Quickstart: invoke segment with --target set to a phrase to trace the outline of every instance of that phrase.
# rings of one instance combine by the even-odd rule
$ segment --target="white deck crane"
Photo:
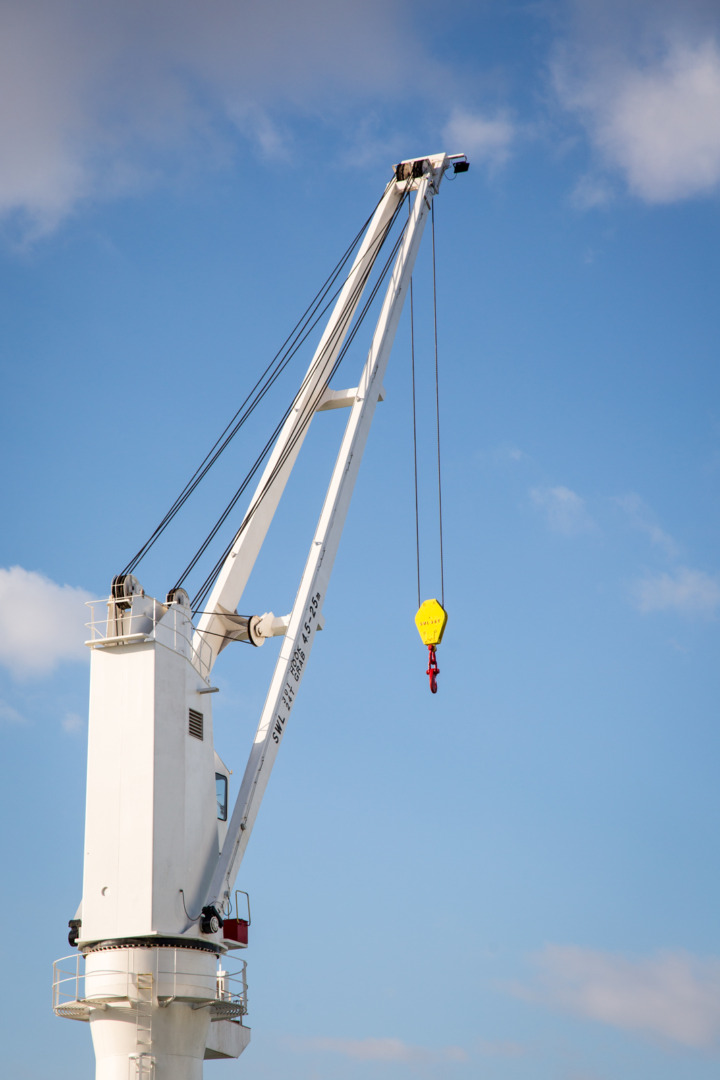
[[[231,907],[234,883],[312,648],[342,530],[426,219],[446,170],[466,171],[465,156],[441,154],[402,162],[396,168],[368,228],[319,345],[196,628],[184,589],[175,588],[163,603],[148,597],[130,573],[115,579],[110,598],[102,603],[102,615],[93,624],[83,897],[69,936],[79,952],[55,964],[54,1007],[57,1014],[90,1022],[96,1057],[96,1080],[202,1080],[203,1058],[237,1058],[247,1044],[245,964],[233,977],[227,969],[229,951],[241,945],[245,923]],[[349,406],[349,419],[294,604],[288,616],[242,617],[236,610],[312,418],[318,411]],[[249,640],[256,645],[272,635],[284,638],[233,813],[227,822],[227,770],[214,751],[211,712],[211,673],[218,654],[230,640]],[[327,381],[394,213],[407,192],[415,193],[365,365],[356,388],[331,391]]]

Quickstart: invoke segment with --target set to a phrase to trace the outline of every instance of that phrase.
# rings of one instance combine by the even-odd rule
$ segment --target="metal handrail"
[[[137,973],[122,969],[97,969],[88,976],[81,966],[82,954],[76,953],[55,961],[53,965],[53,1008],[55,1012],[74,1005],[96,1008],[104,1008],[121,1003],[136,1004],[138,1000],[136,979]],[[158,1000],[165,1006],[175,1000],[194,1001],[202,1007],[219,1003],[237,1008],[243,1016],[247,1013],[247,991],[246,964],[243,960],[238,971],[229,972],[219,968],[214,976],[203,976],[196,973],[177,970],[177,950],[174,949],[173,970],[158,970],[158,983],[169,982],[164,988],[170,993],[160,993]],[[86,981],[107,977],[118,979],[125,992],[109,994],[93,994]],[[64,968],[59,965],[70,962],[70,968]]]
[[[193,644],[194,630],[192,623],[177,619],[177,609],[172,609],[154,598],[147,596],[148,606],[146,611],[133,612],[132,607],[123,607],[127,602],[109,597],[85,602],[91,612],[91,620],[85,624],[90,633],[89,639],[84,643],[88,646],[129,644],[138,641],[158,639],[155,631],[160,627],[170,634],[175,650],[179,641],[186,642],[193,665],[207,677],[210,670],[211,648],[204,639],[200,641],[200,650]],[[108,634],[108,626],[113,623],[122,623],[124,631],[118,634]],[[172,626],[160,621],[171,609],[175,617]],[[99,604],[102,610],[96,615],[96,609]]]

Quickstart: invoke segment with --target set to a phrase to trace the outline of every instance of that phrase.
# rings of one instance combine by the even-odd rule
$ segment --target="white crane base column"
[[[123,1017],[119,1009],[109,1009],[103,1012],[93,1010],[90,1020],[91,1031],[96,1059],[96,1080],[202,1080],[205,1048],[210,1022],[208,1009],[195,1009],[188,1003],[174,1003],[152,1015],[152,1041],[140,1042],[138,1038],[138,1024],[134,1008]]]
[[[96,1058],[96,1080],[202,1080],[204,1058],[238,1057],[249,1041],[250,1031],[240,1023],[247,1010],[244,961],[239,972],[230,973],[217,965],[226,961],[213,951],[170,943],[155,945],[117,942],[101,946],[86,953],[84,975],[80,971],[80,958],[74,976],[56,964],[55,1013],[90,1022]]]

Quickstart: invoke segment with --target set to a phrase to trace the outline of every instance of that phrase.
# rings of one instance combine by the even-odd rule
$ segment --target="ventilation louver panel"
[[[193,709],[189,709],[189,723],[188,730],[190,735],[203,741],[204,733],[204,717],[202,713]]]

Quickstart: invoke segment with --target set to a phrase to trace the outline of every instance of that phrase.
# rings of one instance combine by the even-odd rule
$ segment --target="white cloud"
[[[543,511],[549,527],[555,531],[567,535],[574,535],[591,530],[595,526],[586,509],[584,500],[573,491],[563,486],[554,487],[538,487],[531,490],[530,495],[532,502]]]
[[[475,460],[485,465],[500,467],[508,466],[512,467],[521,463],[525,464],[530,460],[528,454],[517,446],[510,443],[501,443],[489,449],[476,451]]]
[[[78,714],[70,712],[65,714],[62,721],[62,729],[68,734],[73,735],[82,731],[84,727],[84,722],[82,717]]]
[[[461,1048],[452,1046],[436,1049],[409,1044],[395,1038],[382,1038],[346,1039],[326,1037],[303,1039],[294,1042],[298,1049],[333,1053],[356,1060],[367,1061],[382,1061],[413,1065],[461,1062],[468,1060],[468,1054]]]
[[[86,659],[88,651],[83,644],[88,635],[84,625],[88,618],[85,602],[92,598],[83,589],[67,586],[59,586],[41,574],[16,566],[8,569],[0,568],[0,663],[14,675],[20,677],[47,674],[63,661],[76,661]]]
[[[443,132],[444,144],[450,148],[450,152],[465,152],[473,164],[503,165],[508,159],[518,135],[516,126],[503,111],[493,116],[455,108]]]
[[[514,985],[513,990],[518,996],[628,1031],[633,1031],[698,1048],[714,1048],[720,1039],[720,959],[703,959],[681,951],[661,952],[651,957],[636,958],[573,946],[548,946],[533,959],[538,973],[528,985]]]
[[[12,706],[5,702],[0,701],[0,723],[5,723],[15,725],[25,723],[25,718]]]
[[[720,55],[717,19],[710,6],[689,1],[683,8],[665,4],[640,3],[634,6],[578,0],[570,6],[575,16],[574,26],[557,48],[552,66],[554,87],[561,105],[575,114],[584,125],[602,166],[622,174],[631,192],[649,203],[665,203],[715,192],[720,186]],[[603,199],[598,180],[581,182],[575,198]]]
[[[282,156],[291,144],[288,127],[277,121],[277,111],[291,117],[322,115],[323,121],[347,130],[346,106],[349,101],[367,103],[425,93],[430,101],[433,87],[454,77],[425,53],[414,30],[409,0],[306,0],[301,4],[288,0],[216,0],[209,6],[190,0],[153,0],[153,4],[119,4],[112,0],[5,0],[0,7],[0,142],[3,164],[0,174],[0,216],[18,212],[30,218],[36,231],[50,230],[84,200],[112,197],[156,183],[159,177],[228,161],[244,145],[268,156]]]
[[[672,570],[648,574],[631,586],[632,597],[637,608],[644,613],[669,611],[688,616],[714,617],[720,607],[720,576],[683,566],[676,566]],[[660,527],[650,507],[635,492],[611,500],[623,511],[631,527],[645,534],[653,546],[659,549],[667,559],[675,560],[679,553],[679,547],[673,537]],[[672,642],[674,648],[685,651],[684,647]]]
[[[629,494],[615,498],[614,502],[622,509],[632,527],[644,533],[650,540],[653,545],[659,547],[670,559],[678,555],[678,546],[674,539],[658,525],[653,513],[650,508],[641,497],[634,493]]]
[[[572,194],[572,204],[580,210],[586,210],[606,206],[612,201],[613,195],[612,189],[604,179],[591,174],[587,174],[579,179]]]
[[[525,1056],[530,1051],[528,1046],[517,1042],[506,1040],[486,1040],[482,1039],[477,1041],[474,1047],[475,1051],[481,1056],[498,1057],[514,1057]]]
[[[642,612],[675,611],[685,615],[713,616],[720,607],[720,577],[685,567],[680,567],[673,571],[646,577],[635,585],[634,594],[637,605]]]

